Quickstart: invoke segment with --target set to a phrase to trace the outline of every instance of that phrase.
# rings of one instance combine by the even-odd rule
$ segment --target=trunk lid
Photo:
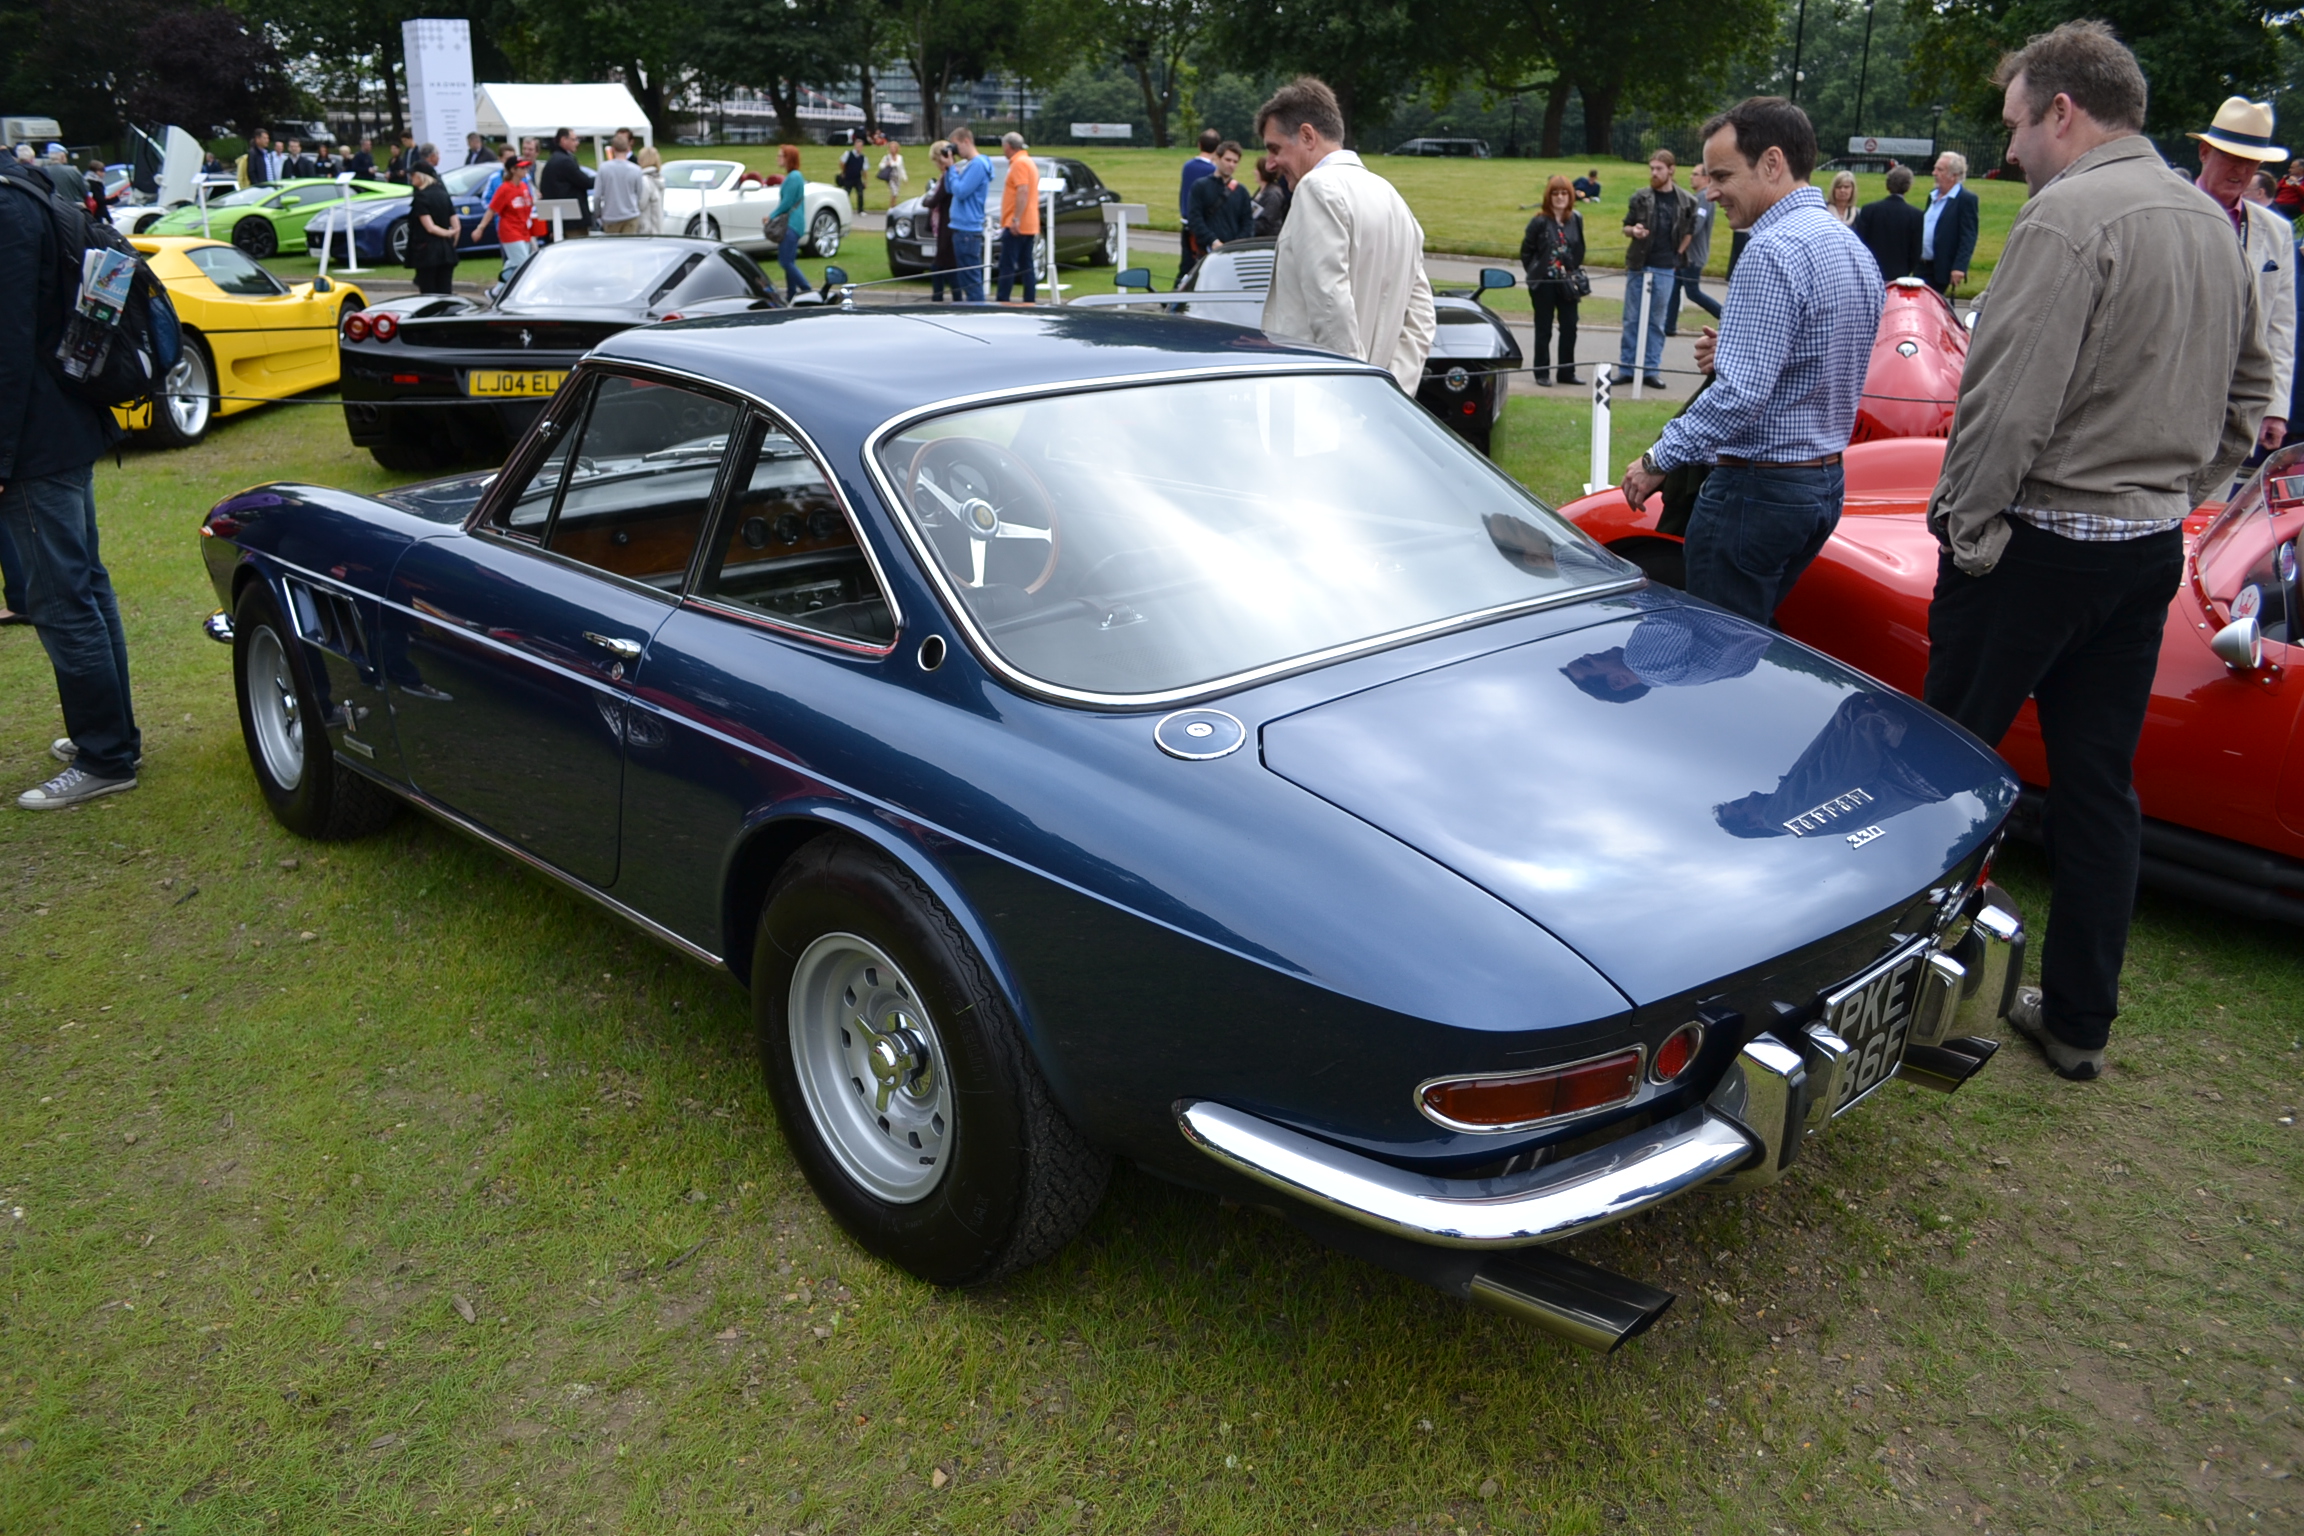
[[[1991,750],[1930,710],[1785,637],[1713,610],[1679,606],[1613,620],[1420,673],[1268,723],[1261,734],[1265,765],[1290,781],[1391,834],[1515,908],[1572,947],[1639,1005],[1680,994],[1826,939],[1925,892],[1996,830],[2015,801],[2016,781]]]

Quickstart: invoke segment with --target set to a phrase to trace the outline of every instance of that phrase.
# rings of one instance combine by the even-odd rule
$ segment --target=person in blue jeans
[[[1690,517],[1684,546],[1688,592],[1764,625],[1837,526],[1843,502],[1842,454],[1851,440],[1885,290],[1870,252],[1807,182],[1818,155],[1812,123],[1801,109],[1779,98],[1752,98],[1706,123],[1704,163],[1713,169],[1712,198],[1731,227],[1753,233],[1726,297],[1720,329],[1697,342],[1697,363],[1715,378],[1626,472],[1621,487],[1629,506],[1643,507],[1671,469],[1688,464],[1713,464]]]
[[[67,734],[49,749],[65,765],[62,772],[16,799],[27,810],[56,810],[136,787],[141,741],[133,716],[124,635],[113,590],[99,554],[93,491],[93,463],[116,439],[110,411],[64,394],[47,360],[62,336],[67,296],[44,310],[39,301],[42,275],[58,263],[58,235],[47,206],[44,182],[36,195],[12,174],[0,183],[0,523],[13,544],[31,620],[52,663]]]
[[[800,153],[796,146],[788,144],[780,147],[779,156],[783,171],[779,200],[769,216],[770,223],[779,218],[785,219],[784,232],[778,246],[778,260],[788,282],[784,296],[786,302],[812,289],[797,264],[799,242],[807,217],[805,202],[805,180],[800,169]]]
[[[950,138],[956,162],[945,177],[950,199],[948,207],[956,272],[954,280],[960,302],[981,303],[985,300],[983,265],[987,193],[995,175],[989,160],[979,154],[972,132],[965,127],[955,130]]]
[[[0,625],[19,625],[30,623],[21,570],[12,539],[8,536],[4,522],[0,523]]]
[[[1658,149],[1649,159],[1650,185],[1632,196],[1623,229],[1630,241],[1619,365],[1627,375],[1639,368],[1644,306],[1648,387],[1662,387],[1663,348],[1667,321],[1677,303],[1679,268],[1695,233],[1695,200],[1676,185],[1676,159],[1670,150]]]

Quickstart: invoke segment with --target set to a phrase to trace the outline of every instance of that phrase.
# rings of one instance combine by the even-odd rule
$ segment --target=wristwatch
[[[1662,477],[1666,472],[1653,460],[1652,451],[1644,451],[1639,460],[1639,467],[1652,476]]]

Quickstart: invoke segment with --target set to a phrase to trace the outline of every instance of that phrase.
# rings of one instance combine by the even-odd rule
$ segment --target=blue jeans
[[[1677,273],[1669,268],[1649,268],[1640,272],[1627,274],[1619,365],[1627,371],[1639,369],[1638,349],[1643,287],[1650,294],[1646,335],[1647,371],[1653,373],[1662,368],[1665,318],[1675,296]]]
[[[959,302],[982,303],[985,297],[982,270],[983,254],[983,237],[980,231],[955,229],[952,239],[956,272],[951,282]]]
[[[1035,254],[1037,236],[1002,230],[999,257],[997,300],[1004,303],[1009,301],[1013,284],[1021,280],[1024,300],[1027,304],[1036,302],[1036,269]]]
[[[93,465],[72,471],[9,482],[0,493],[0,520],[18,553],[31,617],[53,667],[67,732],[79,747],[78,766],[101,778],[133,778],[142,742],[133,717],[125,639],[109,574],[100,560],[93,490]]]
[[[4,522],[0,522],[0,607],[19,614],[25,612],[26,599],[22,574],[13,541],[8,534]]]
[[[1843,468],[1837,464],[1807,468],[1715,467],[1704,482],[1691,515],[1684,543],[1688,592],[1759,623],[1768,624],[1781,601],[1822,548],[1840,519],[1844,488]]]
[[[1700,267],[1684,267],[1678,271],[1676,293],[1667,310],[1666,336],[1677,334],[1677,314],[1682,300],[1693,303],[1715,320],[1721,317],[1722,305],[1704,293],[1701,287],[1703,272]]]
[[[787,281],[785,297],[787,302],[799,294],[812,290],[796,262],[800,235],[797,225],[788,225],[778,248],[778,259]]]

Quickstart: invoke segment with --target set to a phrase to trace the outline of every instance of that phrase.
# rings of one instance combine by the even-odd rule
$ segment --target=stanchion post
[[[361,271],[357,259],[356,237],[350,227],[350,212],[353,199],[353,193],[350,177],[348,173],[342,180],[344,196],[341,204],[347,253],[344,271],[349,274],[358,275]]]
[[[1584,487],[1584,494],[1591,495],[1615,483],[1611,474],[1611,391],[1612,371],[1609,365],[1601,364],[1595,368],[1592,390],[1593,418],[1591,432],[1589,479]]]
[[[1639,323],[1633,339],[1633,399],[1643,400],[1647,367],[1644,356],[1652,287],[1643,269],[1627,275],[1640,284],[1641,296]]]
[[[197,194],[201,214],[203,238],[212,238],[208,202],[209,190],[205,176],[197,184]]]

